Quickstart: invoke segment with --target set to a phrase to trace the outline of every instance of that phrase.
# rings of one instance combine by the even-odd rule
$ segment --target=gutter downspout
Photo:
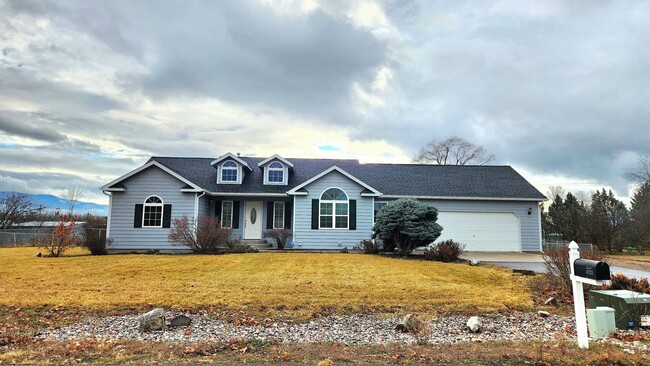
[[[199,196],[198,193],[195,193],[195,201],[194,218],[195,225],[198,219],[198,213],[199,203],[199,199],[205,195],[206,193],[204,190]]]
[[[107,241],[110,237],[111,218],[112,206],[112,200],[113,196],[111,192],[108,192],[104,190],[101,192],[109,197],[109,205],[107,217],[106,240],[107,238]]]

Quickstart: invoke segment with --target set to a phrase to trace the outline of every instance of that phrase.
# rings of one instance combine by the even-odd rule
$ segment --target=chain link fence
[[[0,231],[0,247],[15,247],[38,246],[41,239],[52,232],[52,228],[42,228],[38,230],[22,231],[6,230]],[[88,229],[98,234],[101,239],[106,237],[106,228],[94,228],[92,229]],[[80,241],[83,240],[84,230],[77,230],[77,235]]]
[[[556,250],[567,249],[570,242],[566,241],[567,242],[563,241],[559,242],[543,242],[542,245],[543,252],[546,252],[550,250]],[[580,252],[589,252],[589,253],[593,252],[593,244],[587,243],[577,243],[579,247]]]

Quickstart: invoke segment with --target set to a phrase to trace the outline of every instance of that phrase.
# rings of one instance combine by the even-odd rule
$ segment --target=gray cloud
[[[0,131],[11,135],[15,135],[48,142],[60,142],[66,140],[66,136],[50,128],[43,126],[36,125],[23,121],[18,121],[12,120],[10,115],[6,115],[0,110]]]
[[[633,167],[635,153],[650,154],[650,103],[650,49],[646,45],[650,35],[650,4],[639,2],[539,2],[499,1],[465,4],[454,2],[378,1],[390,25],[362,27],[347,16],[358,3],[329,1],[307,15],[287,14],[261,2],[216,2],[79,1],[59,2],[24,1],[0,2],[0,10],[8,18],[0,42],[0,98],[32,102],[36,111],[0,110],[0,129],[6,134],[38,139],[48,144],[37,148],[3,148],[0,160],[38,169],[45,159],[54,166],[96,170],[100,175],[125,173],[148,154],[212,155],[222,143],[244,136],[253,127],[257,134],[237,144],[254,147],[262,123],[249,118],[234,126],[215,119],[212,127],[194,122],[201,111],[180,117],[176,126],[165,124],[153,110],[134,116],[142,105],[216,99],[262,116],[277,115],[304,121],[305,128],[326,126],[344,132],[357,141],[386,140],[411,155],[429,140],[457,135],[486,146],[502,163],[513,164],[538,174],[590,180],[616,188],[618,195],[627,193],[622,174]],[[133,150],[129,158],[104,157],[108,149],[90,138],[97,137]],[[381,67],[391,70],[384,89],[373,90],[371,85]],[[367,103],[351,94],[352,85],[358,85],[382,103]],[[36,20],[48,20],[47,29],[33,30]],[[279,150],[287,141],[278,141]]]

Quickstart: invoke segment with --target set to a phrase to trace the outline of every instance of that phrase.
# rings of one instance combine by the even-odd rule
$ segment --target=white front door
[[[262,239],[262,211],[263,203],[260,201],[245,201],[244,229],[244,239]]]

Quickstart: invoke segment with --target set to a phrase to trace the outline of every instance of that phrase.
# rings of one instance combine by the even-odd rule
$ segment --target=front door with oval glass
[[[244,224],[244,239],[262,239],[262,211],[263,203],[260,201],[245,201]]]

